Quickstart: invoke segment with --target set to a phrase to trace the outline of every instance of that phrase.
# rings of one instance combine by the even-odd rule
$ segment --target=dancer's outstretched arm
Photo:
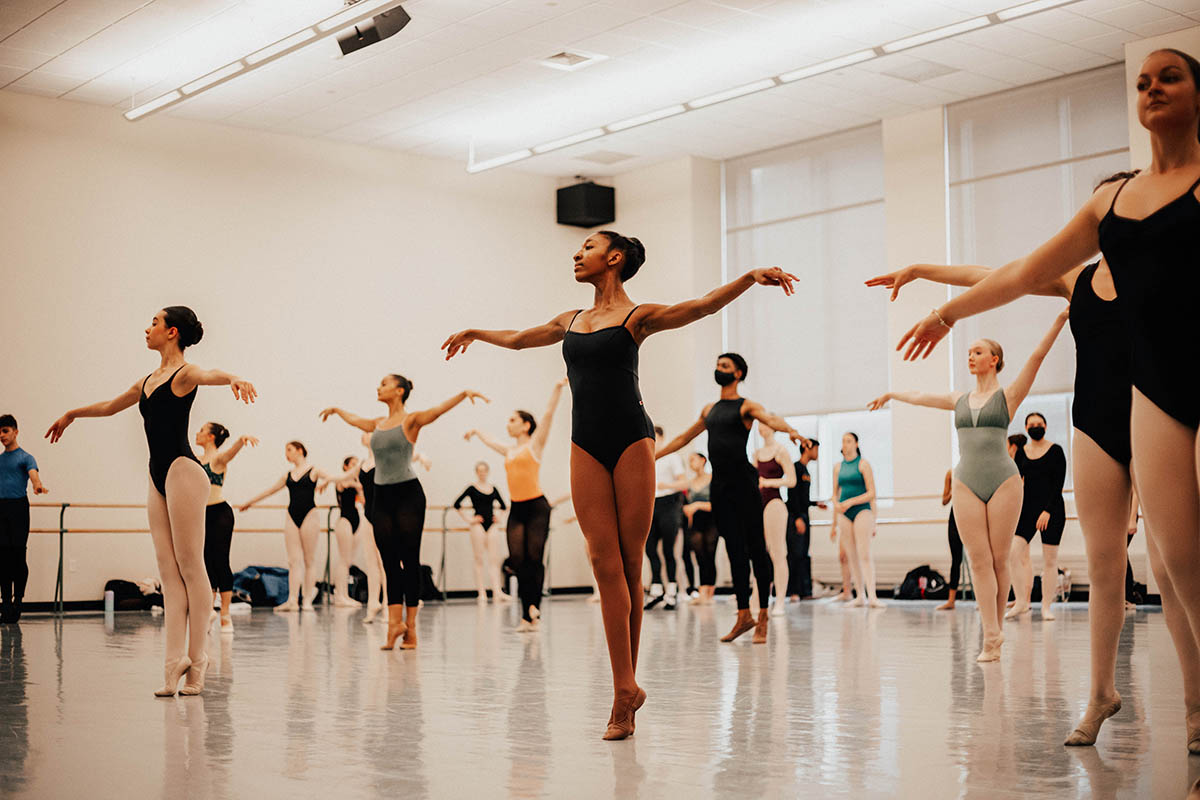
[[[352,426],[369,433],[375,430],[380,418],[370,418],[357,415],[337,407],[331,407],[323,410],[318,414],[323,422],[333,415],[337,415],[347,423]]]
[[[705,419],[711,408],[711,403],[703,409],[699,418],[687,429],[678,435],[654,454],[656,460],[679,450],[693,440],[705,430]]]
[[[753,401],[745,400],[741,413],[767,425],[777,432],[786,433],[793,443],[797,443],[806,448],[810,445],[809,440],[800,434],[779,415],[769,412],[759,403]]]
[[[635,337],[642,339],[656,332],[683,327],[719,311],[756,284],[781,287],[786,295],[794,294],[793,281],[798,281],[797,277],[776,266],[751,270],[735,280],[714,289],[701,297],[670,305],[656,304],[640,305],[633,319]]]
[[[226,467],[231,460],[239,453],[244,446],[248,445],[254,447],[259,444],[259,440],[252,436],[244,435],[239,437],[223,451],[220,451],[213,460],[215,464],[222,467]]]
[[[471,401],[472,406],[477,398],[489,404],[490,400],[481,394],[472,390],[464,390],[439,404],[428,409],[412,412],[405,417],[402,424],[405,429],[405,434],[414,444],[421,428],[434,422],[441,416],[465,400]]]
[[[892,399],[912,405],[948,410],[953,410],[958,399],[962,393],[949,393],[945,394],[916,392],[887,392],[868,403],[867,408],[872,411],[881,409]]]
[[[531,438],[530,444],[534,455],[540,460],[550,432],[556,407],[560,400],[563,389],[569,380],[565,377],[557,381],[553,389],[546,409],[538,423],[537,427]]]
[[[507,456],[510,448],[505,444],[483,432],[476,429],[471,429],[464,434],[464,439],[468,441],[473,437],[479,438],[481,442],[491,449],[503,456]]]
[[[864,282],[867,287],[881,286],[892,289],[890,300],[895,301],[898,297],[901,288],[907,283],[920,279],[951,286],[973,287],[995,271],[988,267],[972,265],[955,265],[915,264],[895,271],[874,277]],[[1069,299],[1075,278],[1082,267],[1076,269],[1051,283],[1030,293],[1045,296],[1060,296]],[[1006,268],[1019,262],[1010,262]]]
[[[451,335],[442,345],[441,349],[446,350],[446,361],[461,352],[465,352],[468,346],[475,341],[480,341],[508,349],[519,350],[534,347],[550,346],[563,340],[568,325],[577,312],[572,310],[561,313],[545,324],[523,330],[495,330],[467,329]]]
[[[283,489],[286,485],[287,475],[285,475],[269,488],[260,493],[239,507],[239,511],[245,511],[257,503]]]
[[[1039,343],[1016,378],[1007,388],[1005,392],[1010,418],[1017,410],[1026,397],[1043,362],[1069,317],[1069,307],[1059,313],[1043,338]]]
[[[87,417],[105,417],[114,415],[132,406],[138,402],[141,390],[142,382],[136,382],[130,388],[111,400],[98,402],[90,405],[70,410],[53,423],[43,438],[49,438],[52,443],[56,443],[62,436],[65,430],[75,419]]]
[[[256,390],[250,382],[242,379],[231,373],[215,369],[204,369],[192,364],[187,364],[180,370],[175,380],[180,383],[180,388],[185,394],[197,386],[218,386],[229,385],[235,397],[247,404],[254,402],[257,395]]]

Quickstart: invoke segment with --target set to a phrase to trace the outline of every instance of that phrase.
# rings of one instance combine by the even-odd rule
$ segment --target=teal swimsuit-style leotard
[[[1004,389],[997,389],[979,409],[975,419],[969,404],[969,393],[962,394],[955,405],[955,426],[958,432],[960,459],[954,470],[954,476],[969,488],[985,505],[1001,485],[1012,476],[1019,474],[1016,464],[1008,454],[1007,443],[1007,431],[1010,420]]]
[[[850,461],[843,461],[840,467],[838,476],[839,502],[843,501],[849,498],[859,496],[866,493],[866,485],[860,468],[861,454]],[[852,522],[859,513],[870,508],[870,503],[863,503],[852,506],[843,513]]]

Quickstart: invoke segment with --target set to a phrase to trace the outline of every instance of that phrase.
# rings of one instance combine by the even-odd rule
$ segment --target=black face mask
[[[729,372],[724,372],[720,370],[714,370],[714,379],[717,384],[723,387],[730,385],[735,382],[736,378],[735,373]]]
[[[1027,429],[1027,432],[1033,441],[1040,441],[1044,438],[1046,431],[1045,426],[1033,426]]]

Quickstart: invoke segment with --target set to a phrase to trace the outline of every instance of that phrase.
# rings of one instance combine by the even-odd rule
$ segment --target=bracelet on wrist
[[[948,329],[950,329],[953,327],[948,323],[947,323],[943,317],[936,308],[932,308],[931,312],[937,319],[940,324],[944,326]]]

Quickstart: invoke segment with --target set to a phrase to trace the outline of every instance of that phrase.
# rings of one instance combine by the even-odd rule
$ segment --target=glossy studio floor
[[[20,625],[0,628],[0,771],[3,797],[311,797],[335,792],[342,797],[664,798],[668,797],[1181,798],[1200,771],[1200,759],[1186,756],[1180,681],[1161,612],[1145,609],[1128,614],[1117,668],[1126,707],[1106,725],[1096,748],[1067,749],[1061,745],[1087,698],[1087,608],[1070,605],[1050,624],[1034,616],[1011,624],[1000,664],[976,665],[978,625],[973,604],[941,614],[930,603],[896,602],[871,614],[816,601],[790,607],[785,618],[773,618],[768,646],[717,643],[733,614],[729,604],[647,613],[639,678],[650,695],[632,740],[614,743],[599,740],[611,701],[599,607],[574,597],[547,602],[542,632],[515,634],[513,609],[461,601],[426,606],[417,652],[380,652],[383,625],[362,626],[360,610],[326,609],[298,616],[258,612],[238,618],[235,638],[210,638],[214,665],[203,697],[157,700],[150,692],[161,683],[162,618],[142,612],[69,616],[27,615]]]

